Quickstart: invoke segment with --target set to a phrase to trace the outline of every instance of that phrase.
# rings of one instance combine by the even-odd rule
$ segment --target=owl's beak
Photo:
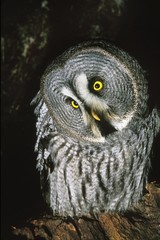
[[[96,110],[91,109],[90,114],[88,112],[87,124],[91,127],[92,131],[96,137],[100,137],[108,135],[108,134],[113,132],[117,130],[112,125],[110,120],[111,120],[110,114],[106,112],[105,111],[105,116],[103,112],[102,113],[98,112],[98,114]],[[93,120],[95,119],[96,121]]]
[[[91,113],[92,116],[95,120],[100,121],[101,121],[101,120],[97,114],[92,110]]]

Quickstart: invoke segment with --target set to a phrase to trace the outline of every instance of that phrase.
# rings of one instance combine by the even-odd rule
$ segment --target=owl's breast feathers
[[[132,204],[136,203],[142,195],[144,183],[146,184],[150,163],[150,153],[152,148],[153,140],[156,134],[160,129],[159,119],[156,109],[149,116],[138,123],[137,130],[125,129],[121,131],[112,132],[105,137],[105,142],[100,144],[82,143],[71,139],[58,132],[56,125],[48,114],[46,106],[41,100],[37,108],[40,112],[36,110],[38,114],[37,129],[37,137],[36,151],[38,151],[37,166],[41,174],[41,185],[44,197],[50,206],[54,214],[65,216],[79,216],[84,215],[90,212],[94,213],[104,211],[124,211]]]
[[[147,90],[147,84],[142,71],[138,63],[123,51],[102,42],[95,41],[90,43],[84,43],[70,49],[63,54],[52,64],[48,68],[42,78],[41,89],[33,101],[36,105],[35,112],[37,119],[36,125],[37,131],[37,140],[34,151],[38,152],[37,161],[37,167],[40,172],[42,193],[47,202],[52,210],[54,215],[69,216],[79,216],[86,215],[91,212],[94,213],[114,211],[124,211],[132,205],[137,203],[143,194],[144,185],[146,184],[150,167],[150,160],[155,137],[160,131],[160,115],[156,109],[149,112],[147,104],[148,95]]]

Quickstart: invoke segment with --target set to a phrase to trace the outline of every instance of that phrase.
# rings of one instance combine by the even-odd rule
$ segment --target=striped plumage
[[[37,166],[40,172],[42,192],[54,215],[69,216],[79,216],[94,213],[125,210],[133,204],[137,203],[142,195],[144,187],[146,183],[150,164],[150,156],[154,139],[160,128],[159,117],[156,109],[149,111],[147,104],[148,95],[147,90],[147,83],[144,77],[143,72],[137,62],[124,52],[104,42],[93,41],[81,44],[68,50],[51,64],[47,69],[42,78],[41,84],[41,88],[34,101],[37,105],[35,112],[37,116],[37,141],[35,149],[38,153],[38,162]]]

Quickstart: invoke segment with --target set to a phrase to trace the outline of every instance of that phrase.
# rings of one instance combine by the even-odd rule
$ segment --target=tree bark
[[[154,1],[122,0],[76,0],[31,0],[27,1],[13,0],[2,0],[2,24],[1,49],[2,71],[2,90],[1,94],[2,102],[2,147],[1,151],[2,161],[2,225],[1,229],[2,239],[6,240],[8,234],[10,239],[85,239],[160,239],[159,227],[160,223],[159,216],[160,204],[159,189],[153,182],[147,186],[148,192],[138,206],[123,214],[100,214],[95,218],[84,217],[77,219],[67,219],[55,218],[36,210],[36,217],[34,211],[35,203],[42,202],[39,183],[39,174],[36,170],[36,157],[34,153],[34,147],[36,135],[35,122],[33,110],[30,106],[31,101],[39,89],[40,79],[47,65],[58,55],[75,43],[94,38],[102,38],[111,41],[135,57],[147,72],[151,96],[151,105],[159,105],[159,90],[156,85],[160,78],[158,50],[160,46],[157,35],[159,24],[159,7]],[[159,140],[154,148],[157,152],[152,160],[151,181],[159,181]],[[23,219],[18,216],[23,214]]]
[[[91,217],[71,218],[69,217],[64,219],[59,217],[55,217],[48,215],[44,215],[41,217],[26,220],[26,223],[22,226],[12,226],[11,233],[12,239],[26,239],[30,240],[34,239],[55,240],[95,240],[95,239],[100,240],[159,240],[160,238],[160,189],[155,183],[151,183],[146,186],[147,192],[139,203],[124,213],[117,213],[99,214],[95,217]]]

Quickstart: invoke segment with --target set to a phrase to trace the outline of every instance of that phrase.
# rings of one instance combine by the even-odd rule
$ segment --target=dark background
[[[36,155],[34,152],[34,146],[36,139],[35,118],[33,113],[34,109],[30,105],[31,100],[39,89],[40,78],[44,70],[54,57],[61,53],[68,47],[81,41],[93,38],[104,38],[114,43],[128,52],[138,60],[140,64],[146,72],[146,76],[149,82],[150,100],[151,108],[155,105],[160,106],[159,81],[160,83],[160,41],[159,37],[160,29],[160,18],[158,1],[138,0],[121,1],[107,0],[86,0],[70,1],[55,0],[51,1],[43,0],[13,0],[1,0],[2,10],[2,24],[1,63],[2,75],[1,92],[2,102],[1,109],[2,114],[1,123],[1,128],[2,132],[1,139],[1,194],[2,230],[5,231],[9,226],[17,223],[22,224],[24,219],[35,216],[46,209],[41,196],[39,181],[39,175],[36,169]],[[154,148],[155,152],[152,163],[149,180],[160,182],[160,178],[158,161],[160,156],[159,151],[160,141],[157,141]]]

